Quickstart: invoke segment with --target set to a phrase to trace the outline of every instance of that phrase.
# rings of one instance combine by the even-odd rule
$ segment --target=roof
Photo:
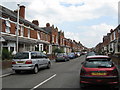
[[[39,44],[40,43],[49,44],[49,42],[41,40],[35,39],[37,40],[25,37],[20,37],[19,35],[18,39],[19,43],[24,44],[22,43],[33,44]],[[4,35],[2,33],[2,38],[6,41],[11,41],[16,42],[16,36]],[[3,40],[3,42],[4,42],[4,41]]]
[[[93,56],[88,56],[87,59],[90,58],[111,58],[109,56],[103,55],[95,55]]]
[[[47,32],[50,33],[52,33],[52,27],[43,27],[42,29]]]
[[[3,10],[0,10],[0,11],[2,14],[3,17],[5,15],[12,18],[16,21],[17,21],[17,13],[15,13],[15,12],[4,7],[0,5],[0,8]],[[42,31],[49,34],[48,32],[47,32],[43,29],[29,21],[24,19],[25,18],[19,17],[20,18],[20,22],[25,24],[26,25],[30,26],[36,30]]]
[[[37,41],[35,40],[22,37],[18,37],[19,43],[24,43],[33,44],[37,44]],[[11,41],[16,42],[16,36],[3,35],[5,36],[1,36],[7,41]]]

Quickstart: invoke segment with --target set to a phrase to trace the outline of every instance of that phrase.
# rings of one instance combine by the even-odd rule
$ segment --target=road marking
[[[8,76],[12,74],[13,73],[10,73],[2,75],[1,74],[0,78]]]
[[[29,90],[33,90],[45,83],[56,76],[56,74],[54,74],[54,75],[42,82],[31,89]]]

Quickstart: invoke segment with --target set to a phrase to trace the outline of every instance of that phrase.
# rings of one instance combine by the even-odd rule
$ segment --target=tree
[[[54,48],[52,52],[55,54],[56,53],[64,53],[64,51],[63,50],[58,48]]]

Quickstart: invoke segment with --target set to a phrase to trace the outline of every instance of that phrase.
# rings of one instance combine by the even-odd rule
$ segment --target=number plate
[[[24,63],[24,61],[17,61],[17,63]]]
[[[91,73],[91,75],[107,75],[107,73]]]

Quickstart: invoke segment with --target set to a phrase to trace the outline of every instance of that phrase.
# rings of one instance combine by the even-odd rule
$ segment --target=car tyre
[[[48,69],[50,69],[51,65],[50,61],[49,63],[48,61],[47,68]]]
[[[81,83],[80,82],[80,87],[81,89],[85,89],[85,85]]]
[[[15,70],[15,74],[16,73],[18,74],[22,72],[19,70]]]
[[[33,70],[33,73],[36,74],[38,73],[38,66],[35,66]]]

